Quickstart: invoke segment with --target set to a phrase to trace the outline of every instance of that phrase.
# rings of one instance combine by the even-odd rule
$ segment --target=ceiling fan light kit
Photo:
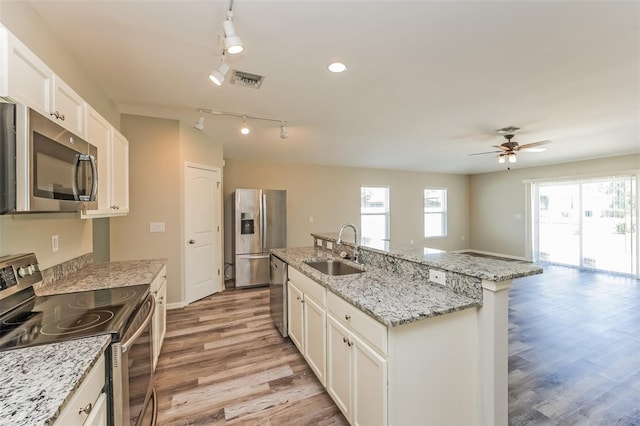
[[[514,126],[508,126],[495,131],[503,136],[507,140],[500,145],[493,145],[500,150],[496,151],[492,151],[469,154],[470,155],[478,155],[494,153],[498,153],[498,163],[503,164],[507,161],[510,163],[516,163],[517,159],[516,152],[520,151],[527,152],[541,152],[547,150],[539,146],[552,142],[549,140],[545,140],[522,145],[515,141],[512,141],[516,132],[521,128]]]

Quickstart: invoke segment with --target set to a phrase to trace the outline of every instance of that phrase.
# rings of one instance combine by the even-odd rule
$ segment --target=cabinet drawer
[[[311,297],[320,305],[324,308],[326,305],[326,288],[320,284],[314,281],[297,270],[289,266],[288,271],[288,277],[302,292]]]
[[[376,348],[383,355],[387,356],[387,327],[344,300],[332,292],[328,292],[327,299],[327,303],[328,309],[341,323],[345,325]]]
[[[81,411],[80,410],[91,405],[93,411],[93,405],[96,405],[104,387],[105,381],[105,360],[104,355],[101,355],[98,361],[84,379],[67,404],[54,425],[67,426],[83,425],[89,414]]]

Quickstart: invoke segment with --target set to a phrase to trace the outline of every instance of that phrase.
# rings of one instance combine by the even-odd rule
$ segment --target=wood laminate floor
[[[544,275],[515,280],[510,294],[509,365],[509,425],[640,425],[640,282],[634,279],[555,266],[545,266]],[[156,387],[159,398],[159,425],[245,424],[261,425],[347,425],[346,421],[291,342],[278,334],[270,319],[267,288],[228,290],[197,302],[184,309],[168,311],[167,334],[156,372]]]

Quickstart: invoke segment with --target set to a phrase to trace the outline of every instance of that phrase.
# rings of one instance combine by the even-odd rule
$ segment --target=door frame
[[[220,270],[218,286],[222,292],[224,289],[224,252],[222,248],[224,230],[223,225],[224,219],[223,215],[224,211],[223,200],[223,179],[222,168],[204,164],[185,161],[182,173],[183,186],[182,227],[181,233],[183,242],[182,246],[182,280],[183,284],[182,288],[183,300],[182,306],[187,306],[187,262],[187,249],[188,243],[186,239],[187,231],[187,226],[186,222],[187,216],[186,212],[187,206],[187,192],[186,187],[187,183],[186,178],[188,168],[194,168],[217,172],[219,177],[218,186],[219,191],[218,208],[219,213],[217,226],[219,227],[220,231],[216,240],[216,248],[219,260]]]

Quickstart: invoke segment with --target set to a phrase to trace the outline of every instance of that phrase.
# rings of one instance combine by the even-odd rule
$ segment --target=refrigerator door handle
[[[267,210],[266,201],[266,195],[261,190],[261,200],[260,207],[261,211],[260,213],[261,229],[260,240],[261,240],[260,244],[262,252],[266,251],[265,244],[266,246],[266,222],[267,224],[266,215]]]

